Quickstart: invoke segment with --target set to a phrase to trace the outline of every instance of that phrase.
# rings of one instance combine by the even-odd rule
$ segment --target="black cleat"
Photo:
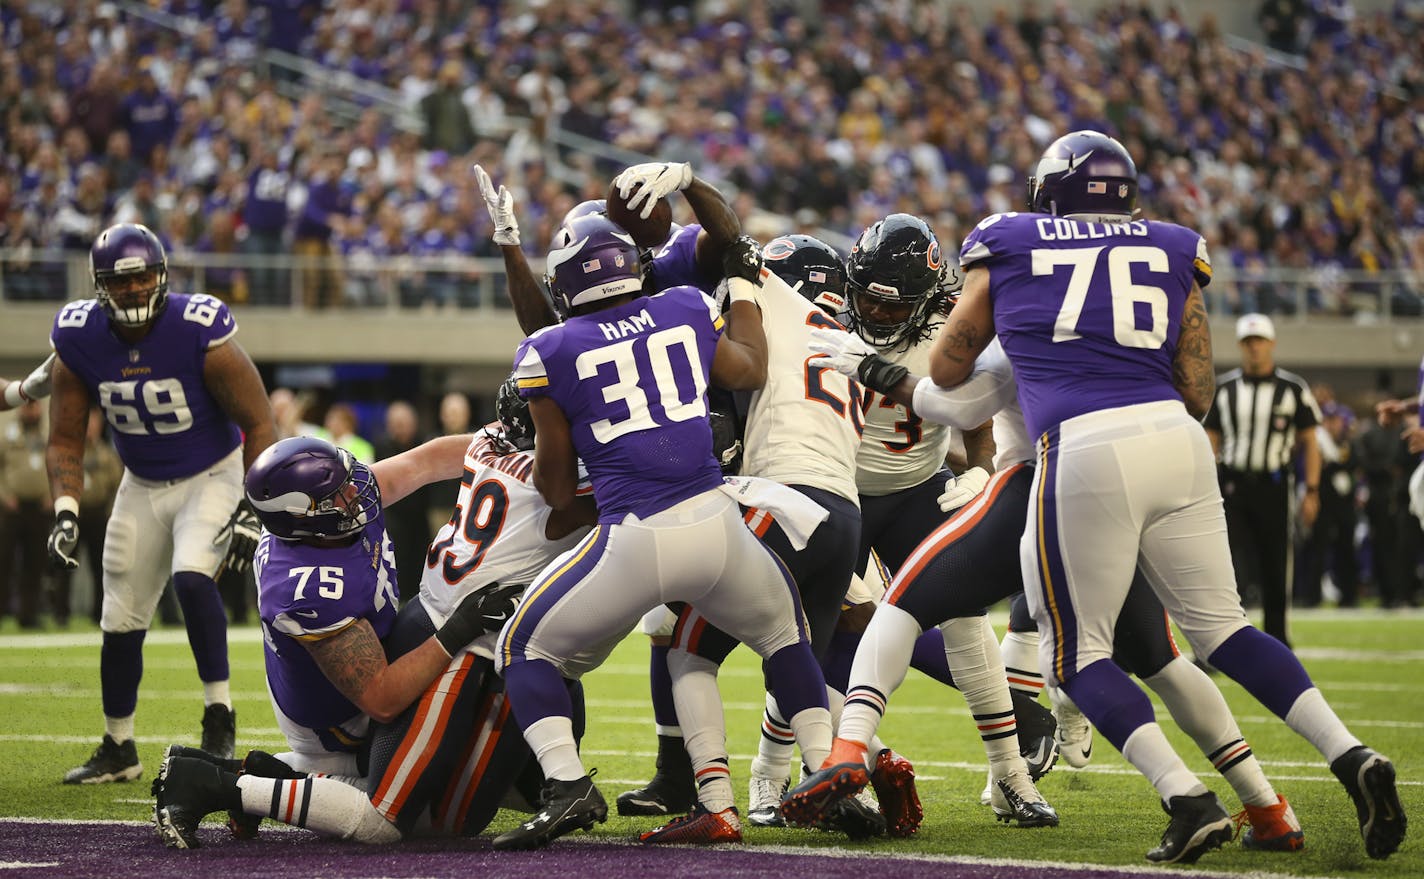
[[[645,816],[682,815],[690,812],[694,801],[690,775],[686,784],[675,781],[660,770],[648,784],[641,788],[623,792],[616,799],[617,814],[621,816]]]
[[[590,830],[594,824],[606,821],[608,809],[605,801],[589,775],[573,781],[547,780],[542,790],[538,813],[514,829],[497,836],[492,842],[495,850],[526,850],[544,847],[553,840],[575,829]]]
[[[241,761],[233,761],[239,763],[236,771],[250,775],[265,778],[294,780],[308,777],[308,773],[296,770],[270,753],[252,748]]]
[[[206,707],[201,722],[202,730],[200,748],[213,756],[223,759],[233,759],[235,752],[235,710],[225,705],[215,703]]]
[[[165,759],[172,757],[182,757],[200,760],[217,766],[222,770],[234,773],[242,772],[242,761],[234,759],[224,759],[216,756],[202,749],[178,744],[171,744],[166,750],[164,755]]]
[[[235,774],[242,772],[244,763],[240,760],[218,758],[203,749],[174,744],[169,746],[165,753],[165,763],[171,758],[183,758],[201,761],[216,766],[221,770]],[[251,839],[256,838],[262,817],[247,814],[238,810],[229,810],[227,823],[232,836],[236,839]],[[156,783],[153,788],[155,796],[159,787]]]
[[[142,773],[142,765],[137,755],[135,742],[131,738],[119,745],[106,733],[100,744],[86,763],[67,771],[62,782],[66,784],[93,784],[130,781],[139,778]]]
[[[151,788],[155,798],[154,819],[159,836],[168,848],[193,849],[201,846],[197,833],[199,824],[206,815],[223,808],[227,798],[223,787],[222,770],[210,762],[190,757],[168,756],[164,760]]]
[[[790,824],[800,826],[814,826],[827,815],[831,807],[835,802],[855,795],[869,783],[870,776],[863,761],[851,761],[828,765],[804,778],[799,785],[789,790],[782,799],[781,812],[785,820]]]
[[[1038,791],[1030,778],[1021,771],[1016,770],[993,782],[990,804],[997,820],[1023,827],[1056,827],[1059,823],[1059,816]]]
[[[1170,804],[1163,802],[1163,809],[1170,815],[1170,822],[1162,836],[1160,845],[1146,853],[1147,859],[1159,864],[1193,863],[1208,850],[1219,848],[1232,839],[1234,832],[1232,820],[1214,793],[1208,792],[1200,795],[1171,797]]]
[[[842,832],[851,840],[859,840],[886,835],[887,821],[877,805],[865,801],[862,797],[868,797],[868,793],[863,789],[859,794],[834,801],[827,808],[822,817],[814,826],[821,830]]]
[[[1396,851],[1406,835],[1407,820],[1397,793],[1395,769],[1389,759],[1367,747],[1360,744],[1331,763],[1331,771],[1342,783],[1354,802],[1367,854],[1372,858],[1383,859]]]
[[[1027,764],[1031,779],[1036,782],[1053,768],[1059,756],[1059,751],[1055,738],[1057,723],[1052,711],[1025,693],[1011,689],[1010,693],[1013,704],[1021,755]]]

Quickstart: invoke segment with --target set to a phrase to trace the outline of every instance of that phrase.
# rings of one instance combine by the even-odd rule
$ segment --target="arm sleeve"
[[[1013,402],[1017,391],[1011,366],[997,338],[977,359],[970,377],[954,388],[943,388],[936,385],[927,377],[922,378],[915,387],[913,398],[913,410],[925,419],[967,431],[981,425],[1003,408]]]

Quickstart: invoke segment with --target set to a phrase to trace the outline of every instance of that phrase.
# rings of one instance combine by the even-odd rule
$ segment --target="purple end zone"
[[[53,823],[0,819],[0,859],[13,879],[44,877],[103,877],[107,879],[147,879],[175,875],[198,877],[274,875],[275,867],[284,875],[358,879],[373,877],[448,877],[452,879],[546,876],[603,877],[632,876],[724,877],[778,879],[799,874],[826,879],[863,879],[868,875],[893,875],[898,879],[1002,879],[1130,879],[1130,871],[1070,867],[959,863],[942,859],[876,858],[871,851],[843,852],[839,855],[795,854],[751,846],[708,849],[692,847],[648,847],[565,839],[537,852],[493,852],[487,838],[466,840],[428,839],[387,846],[371,846],[321,839],[310,833],[263,831],[255,841],[233,841],[225,828],[205,825],[200,832],[204,848],[190,851],[166,850],[151,827],[131,824]]]

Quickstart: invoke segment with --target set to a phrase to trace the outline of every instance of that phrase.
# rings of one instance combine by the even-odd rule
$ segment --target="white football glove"
[[[44,399],[50,394],[53,365],[57,355],[53,352],[23,380],[6,384],[4,390],[5,404],[10,408],[17,408],[24,402]]]
[[[493,241],[498,245],[518,246],[520,243],[519,230],[514,211],[514,201],[512,193],[503,185],[495,188],[489,175],[480,165],[474,164],[473,169],[494,227]]]
[[[990,474],[981,467],[973,467],[956,477],[950,477],[945,484],[945,490],[937,499],[942,512],[947,513],[962,507],[983,491],[990,479]]]
[[[858,336],[841,330],[818,328],[812,330],[809,348],[818,355],[809,361],[809,366],[832,369],[853,379],[859,379],[859,369],[865,358],[876,354],[876,350]]]
[[[636,211],[642,205],[639,216],[644,219],[649,218],[656,202],[673,192],[684,190],[691,184],[694,175],[689,163],[643,163],[627,168],[614,179],[613,184],[617,189],[620,197],[624,199],[629,210]]]

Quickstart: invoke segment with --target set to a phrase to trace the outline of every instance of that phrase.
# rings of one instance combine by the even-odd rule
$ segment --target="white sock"
[[[1351,749],[1363,743],[1352,735],[1325,700],[1318,688],[1310,687],[1299,696],[1286,714],[1285,721],[1290,728],[1309,741],[1330,763]]]
[[[126,717],[120,718],[105,717],[105,731],[114,742],[120,744],[134,738],[135,720],[135,715],[131,714]]]
[[[571,718],[560,715],[553,715],[541,719],[524,730],[524,737],[547,779],[563,781],[578,780],[587,774],[580,759],[572,730]]]
[[[1019,750],[1015,714],[998,645],[986,617],[968,617],[946,621],[939,626],[944,636],[946,658],[951,672],[973,716],[994,776],[999,779],[1015,770],[1028,771]]]
[[[720,812],[733,804],[722,702],[717,684],[718,664],[675,647],[668,652],[667,663],[672,682],[672,693],[686,748],[698,787],[698,801],[710,812]]]
[[[1142,725],[1131,733],[1122,750],[1123,756],[1144,775],[1157,791],[1164,803],[1176,796],[1193,796],[1207,792],[1207,788],[1196,778],[1174,751],[1157,723],[1151,722]]]
[[[214,704],[221,704],[229,708],[232,707],[230,692],[230,684],[229,680],[209,682],[203,682],[204,698],[205,707]]]
[[[365,792],[333,777],[311,777],[293,780],[271,779],[242,774],[237,780],[244,813],[272,818],[283,823],[306,828],[330,836],[372,844],[390,843],[401,840],[400,831],[373,806]]]
[[[832,742],[832,728],[828,709],[817,707],[805,708],[790,719],[791,725],[804,761],[813,771],[820,768],[829,756]]]
[[[765,698],[765,709],[758,744],[758,751],[751,764],[751,773],[755,776],[774,779],[785,779],[790,777],[790,766],[795,747],[795,738],[790,726],[782,717],[775,698],[768,692]],[[828,686],[828,694],[832,692]]]
[[[922,632],[912,614],[892,605],[883,604],[878,606],[857,648],[853,661],[841,719],[836,728],[838,737],[869,743],[874,737],[889,698],[903,682],[910,664],[914,642]]]
[[[1179,656],[1145,682],[1163,701],[1178,726],[1187,733],[1230,784],[1243,803],[1255,806],[1273,806],[1278,802],[1277,795],[1245,740],[1220,691],[1207,675],[1186,658]]]
[[[1036,699],[1044,686],[1044,680],[1039,668],[1039,635],[1037,631],[1027,632],[1008,631],[1001,642],[1001,654],[1010,688],[1024,693]]]

